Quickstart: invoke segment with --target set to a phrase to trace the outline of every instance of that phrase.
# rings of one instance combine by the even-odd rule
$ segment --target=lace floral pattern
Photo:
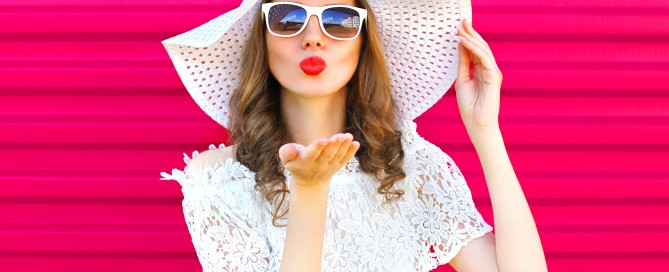
[[[428,271],[448,262],[469,242],[493,230],[476,209],[470,191],[460,170],[451,158],[439,148],[418,135],[414,121],[405,121],[402,126],[402,143],[405,153],[404,169],[408,177],[393,186],[406,192],[399,201],[383,205],[384,197],[376,192],[378,184],[371,176],[361,172],[355,156],[333,177],[330,186],[321,266],[323,271]],[[191,165],[191,158],[184,154],[187,170],[173,169],[171,174],[162,172],[162,180],[177,180],[181,186],[184,195],[183,210],[194,247],[205,272],[216,271],[226,268],[232,271],[278,271],[285,240],[285,228],[273,227],[270,207],[254,189],[254,173],[243,165],[231,159],[204,165]],[[210,145],[209,149],[221,149],[224,145]],[[199,155],[199,151],[193,151],[192,159]],[[287,182],[290,183],[290,173],[286,171]],[[429,251],[432,245],[434,252]]]

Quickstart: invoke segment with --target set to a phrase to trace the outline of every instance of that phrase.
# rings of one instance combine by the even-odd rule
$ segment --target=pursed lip
[[[310,75],[317,75],[321,73],[326,67],[327,69],[327,65],[324,59],[318,56],[311,56],[302,60],[299,65],[305,74]]]

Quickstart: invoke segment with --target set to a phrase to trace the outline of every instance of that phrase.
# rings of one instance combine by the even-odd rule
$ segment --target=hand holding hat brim
[[[500,104],[500,95],[502,79],[502,74],[496,63],[490,47],[485,41],[473,28],[468,22],[463,22],[464,29],[458,28],[461,40],[459,53],[460,57],[458,75],[455,83],[456,95],[458,105],[462,119],[470,133],[474,130],[478,131],[482,128],[493,128],[498,127],[498,119]],[[474,78],[471,78],[470,69],[470,62],[474,63]]]

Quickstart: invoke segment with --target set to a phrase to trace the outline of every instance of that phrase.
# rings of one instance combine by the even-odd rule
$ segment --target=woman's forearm
[[[498,128],[485,130],[478,130],[470,134],[474,145],[480,159],[491,198],[494,217],[496,244],[496,253],[499,271],[548,271],[539,235],[529,206],[513,169],[505,147],[501,132]]]
[[[281,272],[320,272],[323,243],[325,221],[326,217],[329,183],[324,183],[324,186],[320,186],[307,188],[298,188],[290,187],[289,206],[287,225],[287,231],[283,254],[280,269]]]

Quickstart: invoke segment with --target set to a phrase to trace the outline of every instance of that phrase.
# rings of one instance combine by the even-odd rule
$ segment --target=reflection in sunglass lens
[[[323,24],[326,31],[331,35],[340,38],[353,38],[358,32],[360,25],[360,16],[357,11],[350,8],[340,7],[326,9],[323,13]]]
[[[327,33],[338,38],[352,38],[356,36],[360,27],[360,14],[354,9],[343,7],[335,7],[324,10],[322,15],[323,25]],[[299,31],[305,23],[306,17],[306,10],[299,6],[288,4],[280,4],[274,6],[269,9],[268,22],[270,30],[275,34],[284,35],[292,35]]]
[[[290,35],[295,33],[301,29],[305,21],[306,17],[306,10],[296,5],[284,4],[272,6],[269,11],[269,19],[268,23],[271,31],[277,34],[284,35]]]

